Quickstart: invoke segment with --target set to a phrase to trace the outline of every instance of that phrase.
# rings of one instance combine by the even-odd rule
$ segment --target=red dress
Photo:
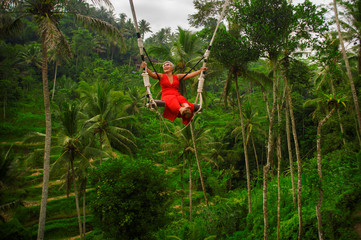
[[[179,111],[180,108],[182,103],[188,103],[191,108],[191,116],[189,117],[181,116],[184,124],[188,124],[190,121],[193,115],[194,110],[194,106],[193,104],[188,102],[186,98],[181,95],[178,90],[179,88],[179,80],[177,76],[178,75],[173,75],[173,83],[171,84],[166,74],[163,74],[160,83],[162,91],[162,95],[161,98],[165,103],[165,108],[164,110],[163,117],[173,121],[178,117],[180,116]]]

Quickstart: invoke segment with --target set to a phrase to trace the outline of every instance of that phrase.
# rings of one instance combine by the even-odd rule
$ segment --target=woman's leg
[[[189,109],[191,108],[189,104],[187,103],[181,103],[181,106],[186,108]]]
[[[192,110],[190,105],[186,99],[182,96],[177,96],[179,102],[181,106],[181,110],[180,111],[181,115],[187,117],[187,118],[191,116],[192,114]]]

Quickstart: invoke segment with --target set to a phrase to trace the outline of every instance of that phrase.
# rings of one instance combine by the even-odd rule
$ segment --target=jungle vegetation
[[[361,117],[359,104],[361,91],[361,0],[334,0],[331,6],[318,6],[307,0],[298,4],[285,0],[268,0],[230,1],[225,19],[218,30],[207,65],[208,69],[203,92],[204,100],[202,112],[194,117],[191,128],[183,125],[180,119],[171,122],[161,117],[162,109],[151,111],[146,107],[147,99],[141,73],[136,31],[130,15],[116,13],[110,1],[40,0],[3,0],[0,6],[0,239],[230,239],[361,239]],[[152,24],[142,19],[138,22],[145,46],[156,71],[161,72],[162,61],[169,60],[176,64],[175,72],[182,73],[189,71],[201,58],[208,46],[224,1],[193,0],[195,14],[189,15],[189,22],[198,31],[166,28],[152,33]],[[198,78],[186,80],[183,93],[191,102],[195,101]],[[151,89],[154,97],[159,99],[161,92],[158,82],[153,80]],[[205,189],[199,176],[201,171]]]

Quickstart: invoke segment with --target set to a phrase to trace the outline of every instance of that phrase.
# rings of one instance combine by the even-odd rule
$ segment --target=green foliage
[[[16,173],[16,165],[17,165],[15,161],[16,159],[12,146],[10,146],[9,149],[0,149],[0,185],[1,185],[7,182],[10,183],[13,179],[14,181],[14,176]]]
[[[127,49],[121,53],[122,45],[102,37],[89,28],[79,27],[71,14],[63,14],[57,28],[62,30],[72,49],[75,58],[62,62],[51,53],[49,57],[52,61],[48,68],[49,80],[55,73],[52,62],[59,61],[54,101],[51,162],[67,157],[65,150],[76,146],[75,170],[78,183],[83,189],[87,175],[86,167],[98,165],[99,155],[105,162],[97,169],[93,169],[92,175],[95,191],[90,193],[95,216],[87,214],[87,231],[95,224],[99,227],[88,235],[86,239],[100,239],[104,237],[128,239],[263,239],[262,184],[262,167],[265,162],[267,140],[268,118],[264,97],[271,101],[269,91],[271,75],[279,81],[280,102],[282,102],[283,72],[271,73],[268,59],[259,59],[260,48],[263,56],[272,55],[283,63],[287,61],[287,76],[292,89],[293,106],[303,165],[302,186],[304,239],[315,239],[317,235],[317,222],[315,211],[319,188],[324,189],[324,202],[322,209],[326,239],[357,239],[352,228],[361,219],[354,217],[360,207],[360,154],[355,154],[360,148],[352,104],[347,103],[340,111],[340,118],[332,117],[323,128],[322,143],[324,181],[320,184],[316,160],[313,156],[315,151],[317,119],[324,114],[327,108],[320,109],[318,116],[314,106],[305,106],[305,101],[316,101],[321,92],[335,105],[347,101],[350,91],[345,81],[345,67],[339,52],[339,41],[336,35],[327,31],[324,20],[325,10],[307,1],[296,6],[284,0],[254,0],[246,2],[237,1],[228,9],[227,25],[219,28],[210,56],[204,94],[203,113],[194,120],[201,165],[210,204],[209,208],[205,208],[189,128],[176,135],[173,131],[182,128],[179,119],[172,123],[165,120],[171,132],[167,131],[159,116],[144,107],[144,88],[137,66],[140,60],[133,22],[123,13],[118,18],[104,8],[95,8],[82,1],[73,2],[72,6],[80,13],[98,17],[122,30]],[[30,132],[44,133],[44,120],[41,81],[41,52],[35,21],[26,18],[22,37],[6,36],[0,43],[0,106],[1,110],[0,135],[1,142],[0,167],[0,204],[14,203],[0,220],[9,221],[0,225],[0,239],[30,239],[36,236],[39,213],[39,205],[26,205],[26,201],[38,203],[40,199],[44,151],[43,134],[37,144],[17,142]],[[194,0],[194,6],[199,12],[190,17],[193,25],[206,27],[196,34],[179,28],[176,34],[169,28],[163,28],[144,41],[153,60],[173,58],[180,72],[186,71],[199,59],[213,32],[223,2]],[[63,199],[65,192],[62,187],[67,165],[59,161],[51,173],[50,198],[61,197],[56,200],[49,200],[47,210],[46,238],[69,238],[78,235],[74,197]],[[281,179],[281,239],[296,239],[298,230],[297,210],[292,205],[291,185],[285,132],[281,131],[283,160]],[[358,11],[360,0],[343,1],[346,17],[356,21],[342,23],[346,30],[344,38],[355,43],[348,53],[353,75],[358,77],[357,54],[360,46],[357,40],[359,20]],[[270,228],[270,239],[276,239],[277,209],[277,187],[275,169],[271,169],[268,197]],[[247,199],[243,141],[248,142],[252,189],[252,214],[247,213]],[[247,138],[241,139],[237,97],[232,82],[238,78]],[[188,177],[183,168],[189,158],[192,165],[193,221],[189,221]],[[313,46],[316,52],[313,63],[297,59],[294,51],[297,47]],[[135,139],[138,149],[133,158],[105,159],[106,157],[136,152]],[[64,102],[70,103],[61,110],[67,109],[60,118],[54,110]],[[184,196],[184,218],[180,209],[180,196]],[[146,21],[142,21],[142,32],[150,31]],[[154,96],[160,91],[157,82],[152,89]],[[344,133],[340,134],[339,123],[343,123]],[[82,121],[74,121],[76,112]],[[71,104],[74,100],[79,103],[78,108]],[[71,144],[81,140],[83,146]],[[184,174],[182,183],[179,174],[182,170]],[[6,154],[11,145],[13,153]],[[34,158],[24,160],[29,154]],[[334,98],[338,93],[342,98]],[[230,91],[223,95],[223,90]]]
[[[13,239],[24,240],[31,239],[31,234],[29,230],[25,229],[23,225],[16,219],[6,223],[0,223],[0,239],[6,240],[9,239]]]
[[[353,234],[350,230],[353,226],[354,222],[352,218],[350,218],[352,210],[359,204],[359,200],[361,189],[361,178],[359,174],[361,161],[360,153],[356,154],[349,152],[346,150],[339,150],[325,155],[322,160],[323,178],[323,182],[320,186],[318,172],[316,171],[317,165],[316,159],[311,159],[304,164],[304,174],[307,175],[306,181],[307,185],[305,197],[315,205],[318,197],[317,192],[319,187],[322,187],[324,194],[324,204],[322,209],[323,221],[329,223],[324,226],[325,236],[330,239],[352,239]],[[310,224],[314,220],[310,219]]]
[[[250,47],[251,45],[247,38],[243,35],[239,40],[238,36],[232,36],[230,32],[227,32],[225,28],[223,27],[218,30],[213,47],[215,48],[212,52],[213,56],[217,58],[217,60],[221,62],[224,66],[228,68],[231,66],[240,66],[244,68],[247,63],[255,60],[259,58],[259,53],[256,48]]]
[[[242,192],[241,197],[237,196],[239,192],[235,193],[231,193],[225,198],[215,197],[212,203],[209,207],[201,206],[196,209],[193,221],[189,221],[184,219],[178,220],[174,220],[157,232],[156,237],[158,239],[180,239],[184,240],[211,239],[222,239],[245,226],[247,213],[247,205],[245,201],[247,192]]]
[[[104,237],[108,238],[127,239],[149,239],[153,231],[165,224],[167,220],[165,216],[167,209],[167,198],[166,180],[164,170],[154,165],[152,161],[140,159],[119,158],[117,159],[111,159],[103,163],[98,169],[94,169],[90,175],[91,182],[96,187],[96,195],[91,204],[91,208],[98,222],[99,226],[104,232]]]
[[[245,30],[250,39],[250,41],[257,45],[262,51],[267,53],[270,59],[274,59],[281,51],[284,38],[286,37],[294,18],[292,10],[292,5],[285,0],[274,0],[265,2],[261,0],[254,0],[243,6],[237,0],[236,5],[237,10],[235,18],[235,22],[238,22]]]

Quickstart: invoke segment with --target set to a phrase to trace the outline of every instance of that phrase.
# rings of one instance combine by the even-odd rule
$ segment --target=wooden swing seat
[[[161,100],[154,100],[157,105],[157,107],[165,107],[165,102]],[[194,105],[194,110],[195,112],[199,110],[200,109],[200,105],[198,104],[193,103]]]

